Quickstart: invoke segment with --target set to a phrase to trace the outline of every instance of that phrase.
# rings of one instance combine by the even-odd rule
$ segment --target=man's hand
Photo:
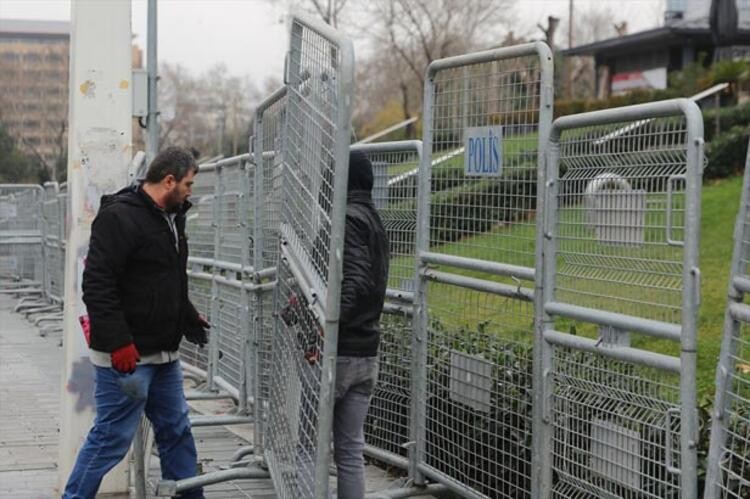
[[[198,314],[198,322],[202,327],[206,329],[210,329],[210,324],[205,316],[201,314]]]
[[[299,301],[296,294],[292,291],[289,296],[288,301],[285,307],[281,310],[279,314],[281,318],[285,325],[291,326],[297,323],[298,319],[297,314],[297,310],[299,306]]]
[[[122,373],[131,374],[135,371],[138,359],[140,361],[140,356],[134,344],[130,343],[113,351],[111,354],[112,367]]]
[[[210,328],[210,324],[202,314],[198,314],[196,321],[193,326],[189,327],[188,328],[185,334],[185,338],[190,342],[195,344],[201,348],[208,342],[208,336],[206,330]]]

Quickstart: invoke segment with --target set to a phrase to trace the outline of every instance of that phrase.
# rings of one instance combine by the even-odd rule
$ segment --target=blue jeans
[[[178,360],[167,364],[139,365],[133,374],[123,374],[111,368],[95,367],[95,386],[96,418],[84,444],[80,450],[63,495],[63,499],[94,499],[104,475],[126,456],[144,410],[153,427],[160,458],[162,479],[178,480],[195,476],[197,471],[197,454],[188,417],[188,407],[184,396],[182,371]],[[181,494],[179,498],[203,498],[202,488],[196,488]]]
[[[364,425],[371,398],[378,376],[378,357],[350,357],[338,356],[337,361],[333,433],[334,447],[334,458],[337,470],[337,494],[339,499],[363,499],[365,494],[365,472],[363,452],[365,444]]]

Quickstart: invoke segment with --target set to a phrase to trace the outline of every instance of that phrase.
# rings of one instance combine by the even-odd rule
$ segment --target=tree
[[[221,64],[215,66],[203,74],[196,76],[178,64],[164,63],[160,70],[159,101],[162,109],[160,139],[160,146],[177,145],[194,147],[201,152],[203,156],[234,155],[247,151],[251,122],[251,110],[260,98],[260,93],[250,80],[230,75],[225,65]]]
[[[28,156],[18,149],[15,139],[9,134],[1,122],[0,125],[0,183],[40,183],[48,179],[44,166],[35,159]]]
[[[574,28],[573,38],[578,46],[617,36],[619,32],[626,35],[627,22],[619,23],[613,22],[618,16],[608,7],[594,8],[576,14],[577,18]],[[571,90],[570,97],[575,98],[588,98],[594,96],[596,84],[596,71],[593,57],[583,56],[581,57],[568,57],[566,61],[569,65]],[[568,22],[568,30],[570,29]]]
[[[364,125],[382,110],[397,101],[401,109],[402,119],[407,119],[419,112],[422,103],[425,69],[434,60],[492,46],[514,21],[512,8],[516,0],[288,0],[290,4],[307,10],[335,27],[342,27],[343,31],[356,31],[366,50],[358,50],[356,86],[355,122]],[[413,136],[415,129],[410,127],[408,136]],[[350,14],[356,6],[357,18]]]
[[[379,68],[380,77],[377,81],[384,86],[379,91],[399,98],[404,120],[410,117],[421,108],[426,67],[434,60],[470,52],[478,49],[489,48],[512,23],[514,0],[475,0],[468,2],[464,0],[378,0],[368,3],[367,11],[371,26],[369,30],[374,55],[366,63],[375,62]],[[367,99],[359,99],[366,102],[372,97],[373,85],[369,85]],[[407,134],[413,137],[413,129]]]

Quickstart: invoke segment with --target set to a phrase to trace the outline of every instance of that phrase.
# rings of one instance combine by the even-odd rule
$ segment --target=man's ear
[[[165,187],[167,187],[170,191],[175,186],[177,182],[173,174],[168,174],[163,179]]]

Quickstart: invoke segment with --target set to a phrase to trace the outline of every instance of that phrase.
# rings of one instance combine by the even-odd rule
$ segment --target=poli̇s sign
[[[466,129],[465,136],[465,149],[464,153],[465,165],[464,171],[466,176],[500,176],[502,172],[502,126],[488,126],[486,127],[471,127]]]

